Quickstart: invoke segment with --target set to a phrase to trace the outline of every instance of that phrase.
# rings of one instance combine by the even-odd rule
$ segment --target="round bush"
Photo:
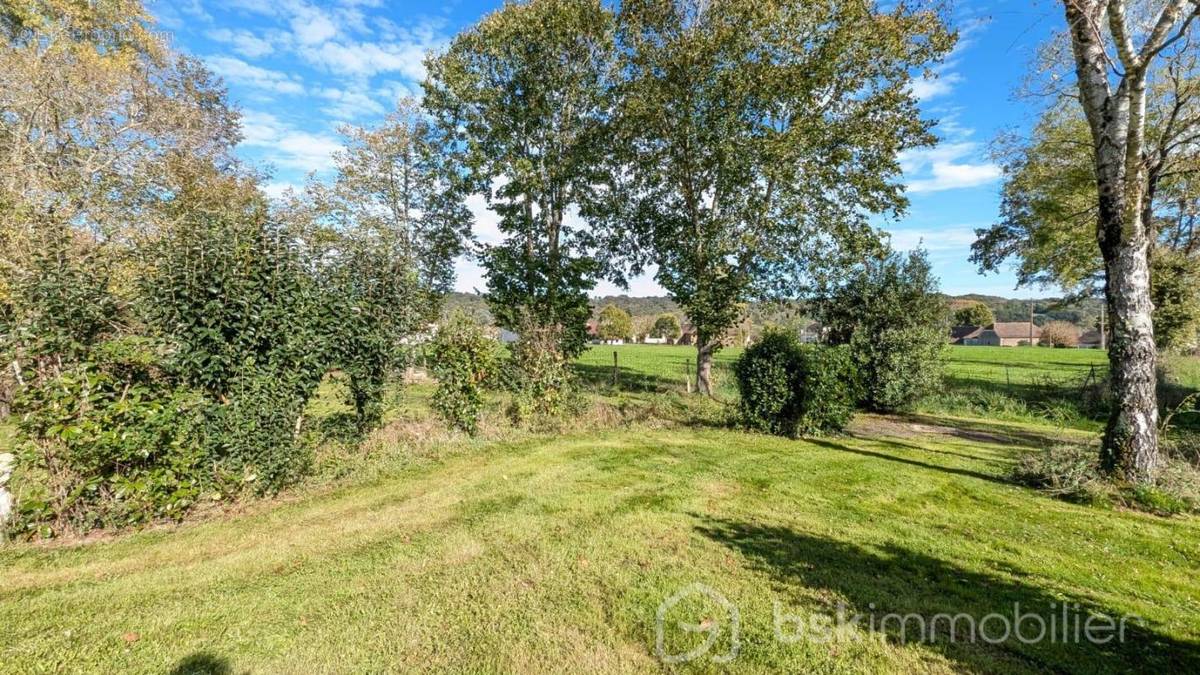
[[[846,348],[802,344],[792,332],[768,331],[758,342],[747,349],[735,363],[734,370],[740,396],[739,408],[741,421],[748,428],[788,437],[842,430],[851,419],[859,393],[853,363]]]

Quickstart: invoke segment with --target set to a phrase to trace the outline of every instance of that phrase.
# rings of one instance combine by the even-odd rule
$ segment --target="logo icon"
[[[656,614],[656,654],[665,663],[673,664],[689,662],[704,656],[713,648],[724,631],[724,627],[720,619],[722,614],[728,618],[729,652],[708,657],[715,663],[730,663],[737,657],[740,647],[740,612],[728,599],[712,588],[700,583],[694,583],[675,593],[660,604]],[[688,598],[693,598],[712,609],[719,609],[718,616],[702,618],[698,623],[678,622],[671,627],[686,633],[707,634],[704,643],[684,653],[668,653],[666,645],[667,618],[672,609]]]

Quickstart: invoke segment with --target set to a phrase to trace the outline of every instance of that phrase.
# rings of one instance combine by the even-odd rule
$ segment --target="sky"
[[[501,0],[160,0],[149,5],[161,28],[170,34],[176,48],[200,58],[227,83],[231,100],[242,111],[244,139],[237,152],[245,159],[271,172],[264,188],[271,196],[303,184],[310,174],[327,179],[332,167],[331,154],[341,146],[338,131],[341,125],[372,126],[405,95],[419,95],[425,55],[443,49],[454,35],[501,5]],[[945,292],[952,294],[981,293],[1011,297],[1052,296],[1054,289],[1015,289],[1015,277],[1009,270],[982,276],[968,260],[976,229],[990,226],[998,217],[1001,170],[990,150],[999,133],[1025,131],[1033,122],[1040,103],[1017,95],[1040,45],[1062,26],[1060,6],[1052,0],[950,0],[952,21],[960,33],[959,45],[939,69],[937,79],[918,80],[913,87],[926,117],[937,120],[938,146],[909,152],[900,158],[911,206],[906,214],[893,222],[878,221],[900,251],[924,245]],[[483,243],[498,241],[496,218],[478,195],[467,202],[475,215],[475,234]],[[468,260],[459,260],[457,290],[485,290],[480,269]],[[631,280],[628,294],[636,296],[665,294],[649,275]],[[606,283],[597,287],[595,294],[626,293]]]

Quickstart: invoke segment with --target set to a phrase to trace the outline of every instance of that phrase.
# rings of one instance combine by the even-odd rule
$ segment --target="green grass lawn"
[[[1064,504],[1006,481],[1016,448],[1053,429],[975,423],[969,430],[866,417],[852,436],[797,442],[715,429],[646,427],[476,446],[438,461],[404,465],[368,483],[257,506],[238,516],[78,545],[8,546],[0,555],[0,672],[248,672],[557,671],[644,672],[664,669],[656,654],[656,612],[666,598],[697,582],[723,595],[741,615],[735,671],[846,672],[1197,672],[1200,667],[1200,522]],[[1132,628],[1123,644],[955,642],[901,642],[895,624],[872,632],[867,621],[889,614],[1010,614],[1015,604],[1048,618],[1066,603],[1109,615],[1137,614],[1146,625]],[[695,596],[664,614],[664,650],[680,654],[704,641],[679,625],[725,626],[711,652],[724,655],[732,647],[726,609]],[[785,617],[866,616],[824,642],[779,643],[773,635],[774,604]],[[724,670],[722,665],[699,659],[685,670]]]
[[[1014,347],[950,346],[947,351],[944,388],[919,407],[924,412],[1029,422],[1049,422],[1062,427],[1091,431],[1101,430],[1105,414],[1102,400],[1107,367],[1107,353],[1097,350]],[[591,346],[575,364],[585,381],[604,388],[612,386],[614,352],[617,360],[619,389],[630,391],[685,391],[688,372],[694,377],[695,351],[694,347],[659,345]],[[1163,392],[1162,400],[1167,407],[1179,403],[1186,395],[1200,389],[1200,358],[1172,356],[1162,359],[1170,384]],[[728,401],[737,397],[731,366],[743,350],[731,347],[718,352],[714,366],[717,396]],[[1200,414],[1177,419],[1192,427],[1200,427]]]

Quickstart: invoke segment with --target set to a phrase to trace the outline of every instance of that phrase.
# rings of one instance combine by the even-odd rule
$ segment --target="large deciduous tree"
[[[1200,13],[1198,0],[1164,0],[1143,5],[1134,13],[1125,0],[1062,0],[1073,50],[1079,99],[1090,131],[1098,199],[1096,234],[1105,269],[1106,297],[1112,321],[1112,342],[1109,350],[1114,403],[1101,450],[1103,467],[1135,483],[1151,483],[1163,462],[1158,449],[1158,412],[1156,396],[1156,349],[1153,325],[1150,274],[1150,249],[1154,239],[1151,229],[1153,201],[1149,176],[1153,164],[1161,158],[1152,156],[1147,138],[1148,96],[1154,64],[1174,51],[1185,54],[1195,49],[1189,33]]]
[[[1090,130],[1076,102],[1069,100],[1045,110],[1029,137],[1006,136],[1001,144],[1005,170],[1000,221],[978,232],[971,259],[984,271],[994,271],[1012,261],[1021,286],[1058,286],[1074,297],[1088,297],[1102,293],[1106,270],[1096,235],[1098,196]],[[1155,338],[1158,349],[1185,348],[1195,343],[1200,321],[1200,285],[1195,282],[1200,265],[1200,150],[1186,140],[1197,133],[1194,124],[1200,117],[1200,79],[1183,77],[1180,72],[1197,59],[1194,55],[1159,70],[1148,101],[1147,154],[1152,159],[1147,171],[1147,215],[1151,241],[1150,276]]]
[[[0,316],[0,350],[18,381],[23,369],[32,368],[37,376],[52,376],[102,336],[118,332],[131,317],[127,311],[140,271],[133,245],[154,238],[174,216],[162,207],[180,191],[181,164],[228,167],[239,133],[236,113],[226,105],[223,87],[198,61],[171,51],[153,28],[140,0],[96,0],[92,2],[6,2],[0,5]]]
[[[587,293],[606,270],[594,255],[599,242],[596,231],[580,222],[577,214],[590,212],[605,167],[602,128],[610,109],[614,26],[612,13],[598,0],[535,0],[505,5],[456,38],[445,53],[429,61],[425,103],[456,152],[472,192],[482,193],[498,216],[503,241],[483,245],[482,262],[487,274],[489,306],[499,325],[522,331],[548,331],[557,334],[564,357],[577,353],[584,346],[589,309]]]
[[[957,326],[988,326],[995,322],[995,316],[991,309],[986,305],[980,302],[976,302],[957,310],[954,314],[954,324]]]
[[[598,315],[596,330],[597,335],[602,339],[608,341],[628,340],[632,339],[633,329],[632,319],[628,312],[613,304],[609,304],[602,308]]]
[[[904,150],[933,143],[929,122],[922,120],[910,88],[914,74],[942,57],[954,41],[938,12],[901,3],[885,10],[873,2],[850,0],[831,2],[728,0],[627,0],[621,4],[619,30],[625,81],[619,107],[620,189],[614,191],[615,217],[634,227],[647,263],[657,266],[656,277],[697,328],[699,388],[711,394],[711,361],[727,330],[737,322],[743,303],[753,297],[795,297],[822,264],[879,250],[879,237],[868,222],[870,213],[899,213],[906,207],[896,156]]]

